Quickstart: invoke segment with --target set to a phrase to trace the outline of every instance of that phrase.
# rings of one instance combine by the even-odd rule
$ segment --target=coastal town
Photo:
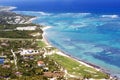
[[[45,26],[32,23],[31,23],[35,18],[35,16],[30,16],[17,14],[13,12],[12,12],[8,10],[12,8],[8,7],[7,9],[3,7],[0,7],[1,11],[0,9],[0,80],[117,80],[117,77],[111,77],[110,74],[106,73],[100,69],[99,69],[94,66],[88,64],[84,62],[77,60],[74,58],[70,57],[70,56],[65,54],[61,51],[57,49],[51,45],[49,43],[45,37],[45,33],[44,30],[48,27],[45,27]]]

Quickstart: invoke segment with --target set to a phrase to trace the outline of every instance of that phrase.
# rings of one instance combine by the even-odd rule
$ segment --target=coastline
[[[42,28],[43,32],[42,37],[43,37],[42,41],[45,42],[46,45],[51,46],[52,46],[48,41],[45,36],[46,34],[45,30],[50,29],[48,28],[52,28],[49,26],[44,27]]]
[[[88,67],[90,67],[98,71],[99,71],[103,72],[107,74],[102,68],[91,63],[88,63],[77,58],[73,56],[68,54],[68,53],[65,52],[60,49],[57,48],[57,54],[60,55],[64,56],[76,61],[77,62],[84,65]],[[52,27],[50,26],[46,26],[48,27],[43,27],[42,31],[43,29],[43,33],[42,37],[43,35],[43,40],[45,43],[46,44],[49,46],[54,47],[54,45],[51,45],[53,44],[49,42],[46,36],[48,34],[44,31],[50,28]],[[37,19],[37,17],[33,17],[35,18],[31,18],[30,21],[29,19],[27,23],[31,23],[32,21]],[[55,48],[56,48],[56,47],[55,46]]]
[[[112,74],[110,74],[105,71],[103,71],[105,70],[100,67],[90,63],[88,63],[73,56],[68,54],[68,53],[65,52],[57,48],[57,50],[56,54],[67,57],[85,66],[88,67],[95,69],[97,71],[99,71],[109,75],[111,79],[112,78],[114,77],[112,76],[110,75]],[[52,27],[48,26],[45,26],[47,27],[42,28],[43,32],[43,36],[42,34],[43,38],[43,40],[45,43],[46,44],[49,46],[54,47],[48,40],[47,41],[46,34],[45,30],[46,30]],[[56,47],[55,46],[55,48],[56,48]]]

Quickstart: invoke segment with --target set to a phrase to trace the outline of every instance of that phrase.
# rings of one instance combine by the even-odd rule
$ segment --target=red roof
[[[36,63],[40,64],[44,64],[44,62],[43,61],[39,61]]]

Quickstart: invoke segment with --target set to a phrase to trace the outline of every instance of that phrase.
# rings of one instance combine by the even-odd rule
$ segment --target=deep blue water
[[[114,75],[120,76],[120,62],[119,64],[120,58],[120,19],[119,15],[106,15],[87,13],[49,13],[39,12],[21,11],[17,11],[17,13],[19,13],[29,15],[34,15],[38,17],[38,19],[33,22],[41,24],[52,27],[45,31],[46,32],[46,36],[49,42],[56,47],[60,49],[68,54],[73,56],[79,59],[96,65],[99,66],[104,69],[108,72]]]
[[[79,13],[82,12],[80,13],[86,12],[95,13],[99,13],[99,14],[101,13],[112,14],[110,13],[115,14],[120,14],[120,0],[89,0],[91,1],[87,0],[0,0],[0,5],[12,6],[16,6],[17,8],[17,10],[26,11],[39,11],[48,12],[61,13],[70,12],[74,13],[72,12],[77,13],[75,12]]]

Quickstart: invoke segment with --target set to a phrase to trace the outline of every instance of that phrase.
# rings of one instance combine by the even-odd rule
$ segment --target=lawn
[[[81,64],[78,62],[68,57],[63,56],[56,54],[54,54],[49,57],[55,60],[55,61],[65,68],[68,72],[69,73],[73,75],[79,76],[82,77],[86,77],[93,78],[97,79],[108,78],[108,77],[105,73],[98,71],[93,68],[85,66],[86,65]]]
[[[46,46],[45,42],[41,41],[36,42],[38,43],[39,47],[45,47]]]

